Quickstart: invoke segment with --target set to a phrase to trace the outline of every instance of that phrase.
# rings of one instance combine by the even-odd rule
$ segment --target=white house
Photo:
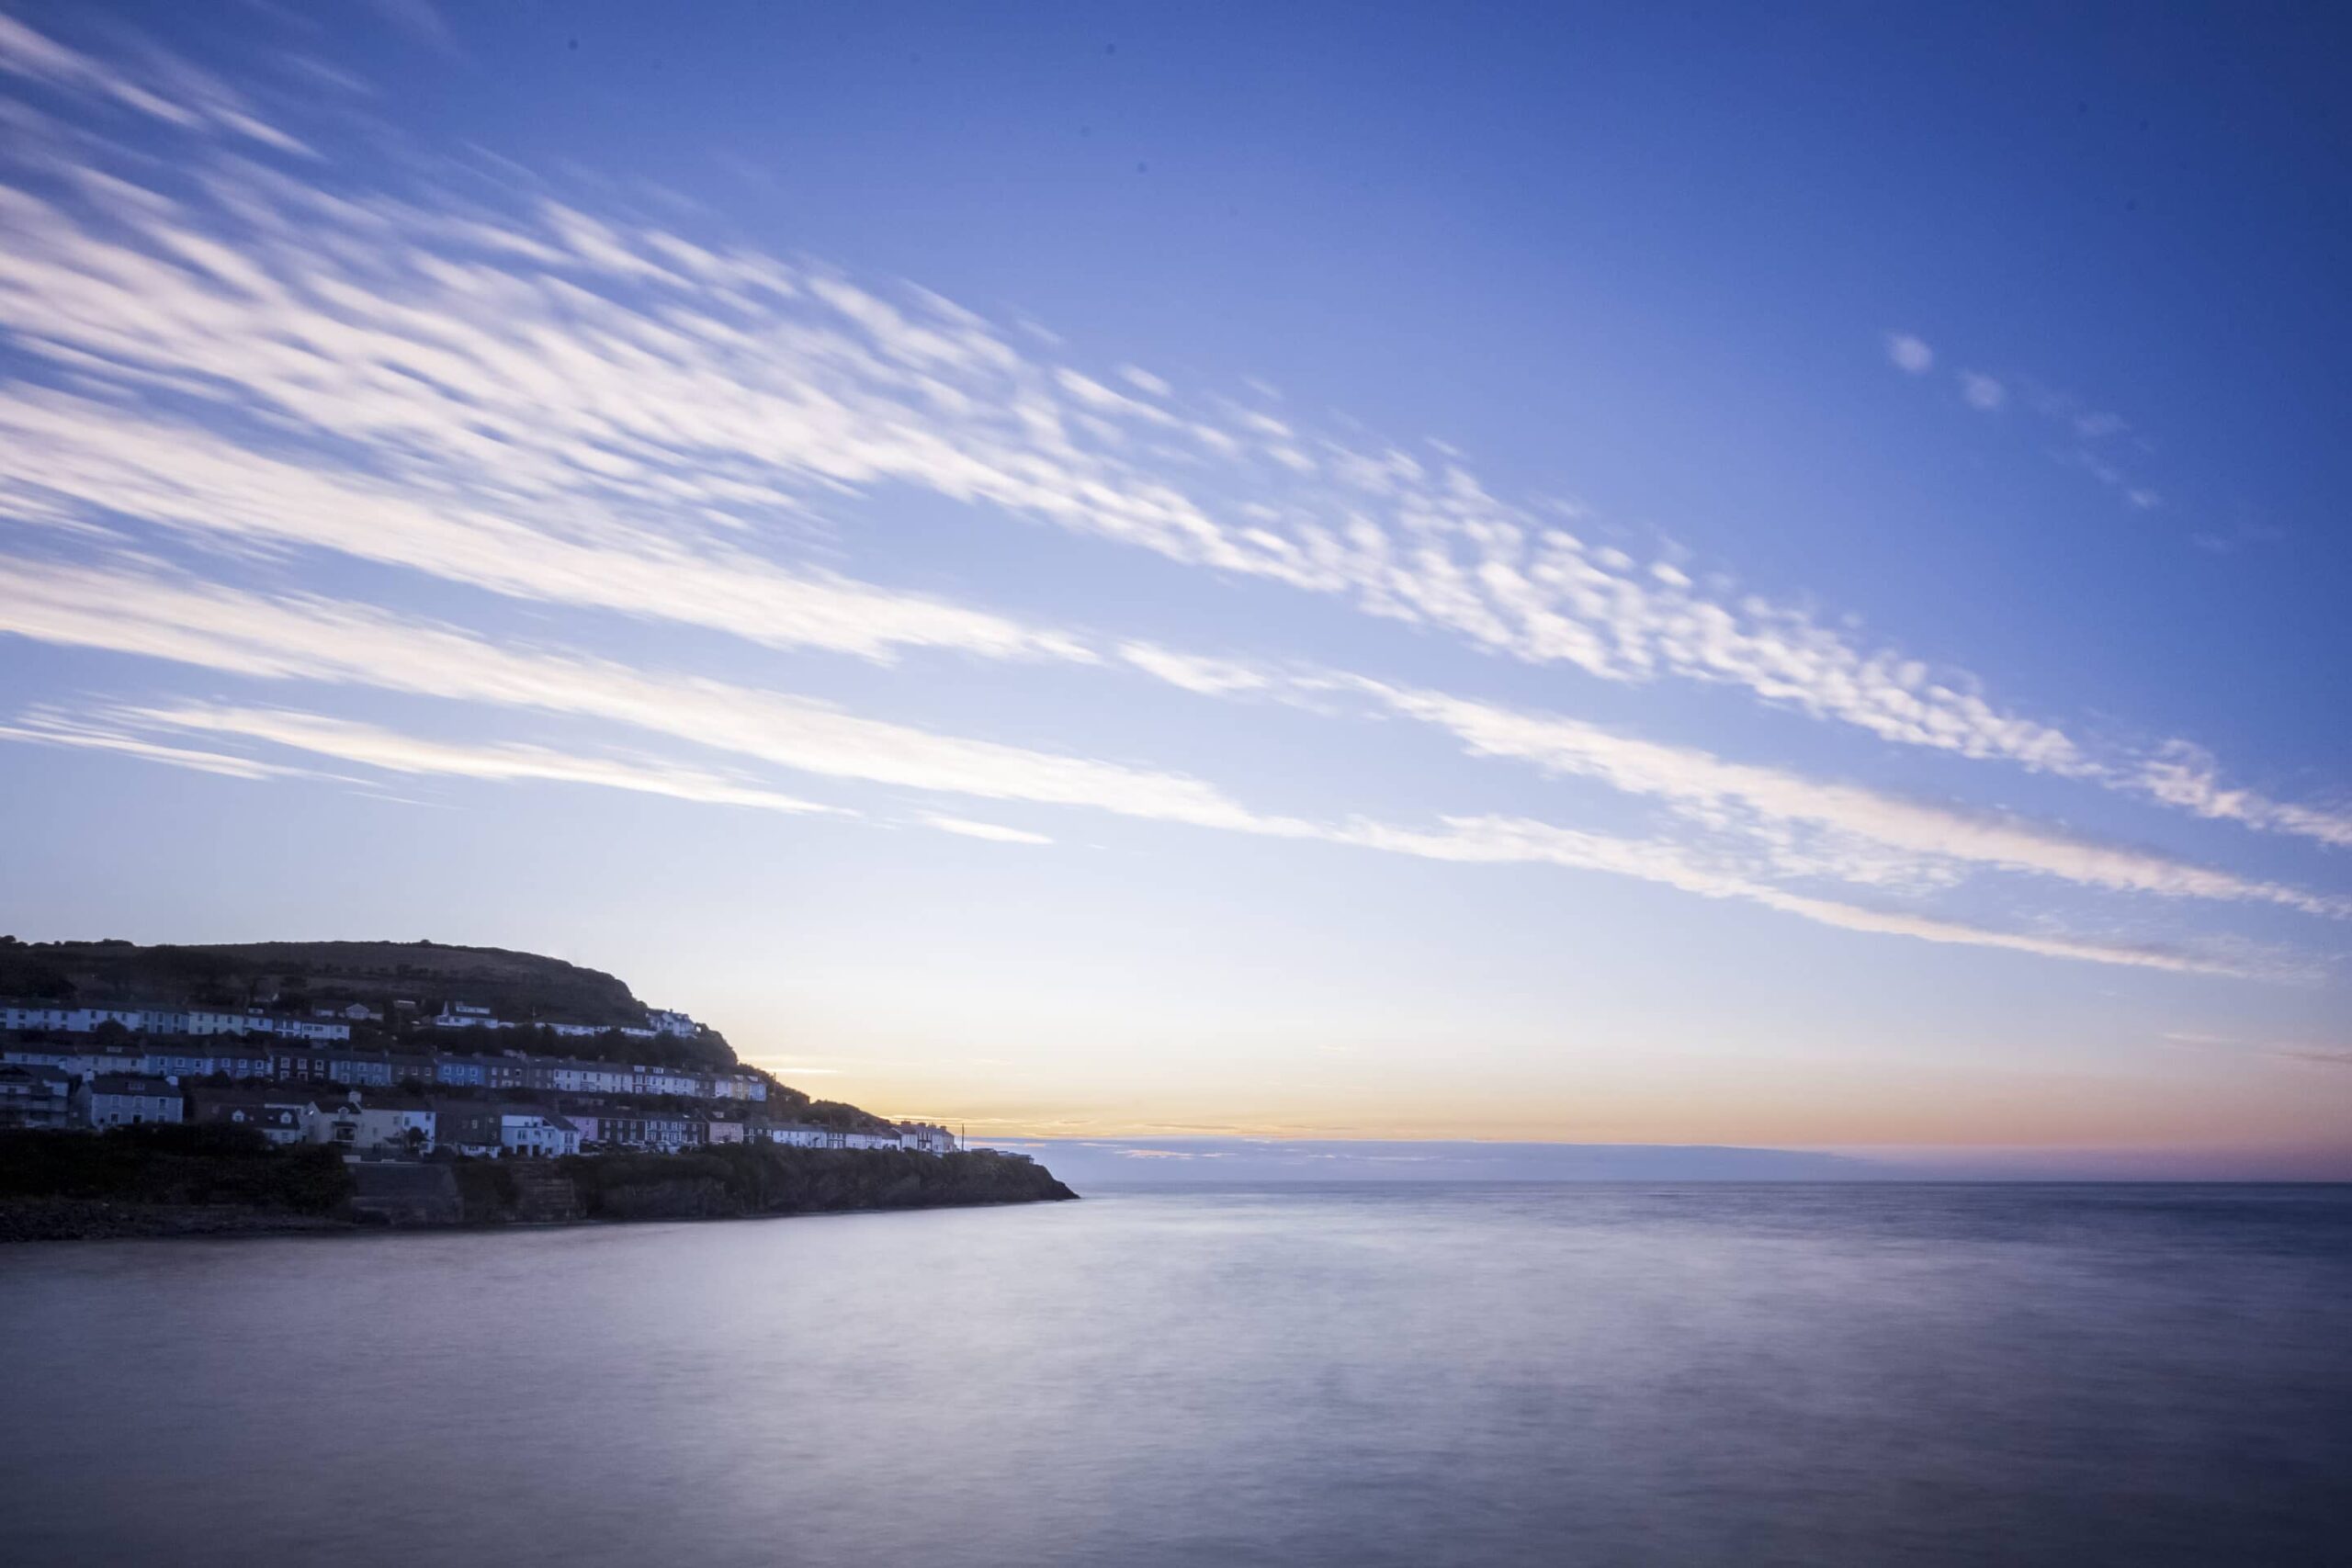
[[[171,1077],[204,1077],[217,1070],[220,1056],[208,1047],[190,1044],[160,1048],[152,1047],[143,1054],[144,1071],[152,1075]]]
[[[310,1106],[304,1119],[304,1138],[306,1142],[350,1149],[361,1147],[360,1133],[362,1114],[361,1103],[356,1096],[342,1096],[314,1100]]]
[[[74,1091],[74,1100],[84,1124],[97,1128],[160,1122],[178,1123],[183,1118],[183,1100],[178,1086],[164,1079],[122,1074],[98,1074]]]
[[[382,1097],[361,1107],[356,1137],[360,1147],[421,1155],[432,1152],[435,1143],[436,1113],[423,1100],[396,1097]]]
[[[956,1136],[946,1128],[933,1124],[900,1123],[899,1128],[900,1146],[911,1151],[937,1155],[954,1152],[956,1148]]]
[[[311,1109],[309,1101],[294,1095],[281,1095],[249,1088],[217,1089],[199,1087],[189,1090],[188,1119],[201,1123],[244,1126],[258,1131],[270,1144],[289,1145],[305,1141],[305,1124]]]
[[[0,1060],[11,1065],[51,1066],[78,1080],[100,1074],[150,1075],[147,1055],[135,1049],[92,1044],[75,1047],[54,1044],[17,1044],[0,1051]]]
[[[899,1131],[880,1133],[822,1127],[800,1123],[763,1123],[753,1134],[772,1143],[808,1147],[875,1149],[896,1149],[902,1146]]]
[[[660,1010],[649,1010],[649,1021],[652,1032],[658,1034],[691,1039],[696,1036],[699,1029],[695,1021],[683,1012]]]
[[[254,1010],[247,1013],[246,1027],[248,1032],[270,1034],[281,1039],[291,1039],[316,1042],[349,1042],[351,1032],[348,1022],[326,1022],[311,1020],[270,1016]]]
[[[529,1062],[525,1066],[525,1084],[529,1088],[570,1094],[597,1094],[632,1091],[635,1069],[625,1064],[556,1059]]]
[[[695,1098],[707,1098],[707,1080],[699,1075],[664,1066],[633,1066],[629,1068],[630,1079],[621,1091],[644,1094],[667,1094]]]
[[[0,1029],[44,1029],[68,1033],[90,1033],[110,1021],[134,1032],[154,1035],[235,1035],[253,1032],[316,1040],[349,1040],[349,1025],[277,1017],[254,1010],[237,1012],[179,1009],[141,1004],[117,1008],[0,1005]]]
[[[579,1153],[579,1131],[568,1118],[548,1112],[525,1108],[503,1107],[500,1118],[500,1145],[502,1153],[529,1156],[554,1156]]]
[[[707,1098],[750,1101],[764,1101],[766,1095],[766,1082],[753,1074],[714,1073],[707,1080]]]
[[[497,1019],[489,1008],[451,1001],[446,1003],[442,1011],[429,1021],[436,1028],[476,1028],[496,1030],[516,1027],[512,1023]]]
[[[0,1008],[0,1029],[44,1029],[71,1033],[91,1033],[108,1021],[136,1032],[185,1033],[185,1012],[144,1005],[113,1008],[13,1005]]]

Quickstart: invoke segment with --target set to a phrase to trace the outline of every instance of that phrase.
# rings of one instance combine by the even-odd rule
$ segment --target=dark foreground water
[[[486,1235],[26,1246],[0,1252],[0,1560],[11,1563],[633,1564],[2312,1563],[2352,1562],[2352,1189],[1568,1186],[1148,1193],[1021,1209]]]

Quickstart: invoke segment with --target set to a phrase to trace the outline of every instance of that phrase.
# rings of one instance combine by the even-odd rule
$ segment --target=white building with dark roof
[[[259,1132],[271,1144],[289,1145],[302,1142],[310,1102],[297,1096],[246,1087],[220,1088],[198,1086],[188,1090],[187,1120],[200,1124],[244,1126]]]
[[[74,1101],[79,1122],[96,1128],[163,1122],[178,1123],[183,1120],[184,1105],[180,1087],[164,1078],[122,1074],[97,1074],[74,1091]]]
[[[565,1116],[535,1108],[503,1105],[500,1109],[500,1147],[503,1154],[528,1156],[550,1157],[578,1154],[580,1138],[576,1126]]]

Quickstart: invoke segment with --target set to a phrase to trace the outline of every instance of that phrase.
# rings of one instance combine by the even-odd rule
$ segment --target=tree
[[[32,997],[47,1000],[64,1001],[73,999],[78,993],[78,987],[64,972],[51,965],[42,964],[31,970],[22,987]]]

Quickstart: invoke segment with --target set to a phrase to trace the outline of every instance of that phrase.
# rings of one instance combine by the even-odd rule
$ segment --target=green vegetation
[[[447,1000],[487,1006],[502,1019],[644,1027],[648,1010],[625,983],[610,975],[539,954],[423,942],[304,942],[142,946],[116,939],[29,943],[0,937],[0,994],[69,1005],[105,1007],[142,1003],[232,1009],[267,1005],[298,1010],[360,1003],[384,1015],[384,1027],[355,1029],[355,1043],[392,1046]],[[695,1039],[625,1040],[618,1035],[561,1039],[544,1032],[502,1032],[498,1048],[706,1068],[736,1066],[736,1054],[718,1032],[707,1029]]]
[[[0,939],[0,991],[45,996],[86,1005],[113,1005],[145,1000],[218,1007],[264,1006],[298,991],[304,1005],[358,1001],[379,1006],[400,998],[421,1002],[454,996],[492,1007],[509,1017],[536,1011],[564,1021],[643,1021],[644,1008],[625,984],[609,975],[537,954],[422,942],[304,942],[142,946],[117,940],[25,943]]]

